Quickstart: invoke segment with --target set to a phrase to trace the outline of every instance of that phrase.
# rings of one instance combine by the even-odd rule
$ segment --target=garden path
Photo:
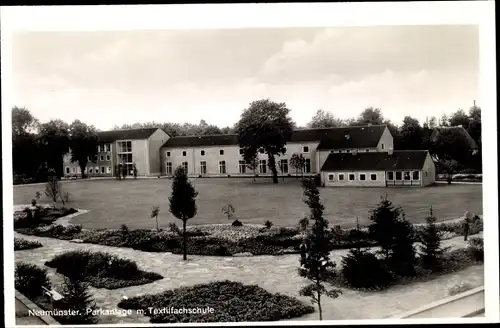
[[[149,284],[112,290],[90,288],[98,307],[104,309],[115,309],[123,296],[131,297],[143,294],[157,293],[168,289],[225,279],[242,282],[246,284],[256,284],[270,292],[279,292],[309,302],[308,298],[300,297],[298,291],[307,282],[297,274],[298,262],[298,255],[239,257],[218,257],[189,255],[187,261],[182,261],[182,256],[169,253],[151,253],[131,249],[89,244],[80,244],[56,239],[22,235],[15,232],[15,237],[39,241],[45,246],[31,250],[14,252],[16,260],[29,262],[41,266],[56,255],[67,251],[83,249],[93,251],[103,251],[136,261],[142,270],[157,272],[165,278]],[[324,320],[361,319],[380,319],[419,307],[448,296],[448,290],[457,283],[468,282],[473,288],[484,284],[484,266],[477,265],[455,273],[442,276],[430,281],[397,286],[381,292],[369,293],[347,290],[336,300],[325,298],[323,302]],[[135,314],[125,317],[110,316],[101,318],[100,324],[123,323],[149,323],[149,317]],[[443,247],[462,248],[466,245],[462,237],[457,237],[443,241]],[[53,269],[47,268],[50,278],[56,287],[62,282],[62,276]],[[336,250],[331,253],[332,260],[338,262],[349,250]],[[318,313],[316,312],[294,320],[317,320]]]

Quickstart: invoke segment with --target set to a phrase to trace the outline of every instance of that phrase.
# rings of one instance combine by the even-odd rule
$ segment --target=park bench
[[[62,300],[64,297],[54,289],[49,289],[43,286],[42,285],[43,292],[44,290],[44,295],[45,295],[52,306],[53,306],[55,300],[56,302]]]

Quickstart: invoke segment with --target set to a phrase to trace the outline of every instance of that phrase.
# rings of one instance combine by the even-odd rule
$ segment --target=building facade
[[[162,129],[154,128],[147,129],[136,129],[98,132],[99,142],[96,155],[90,159],[83,173],[90,177],[112,177],[116,175],[116,167],[121,166],[126,175],[132,175],[135,167],[139,176],[159,176],[161,171],[160,150],[161,146],[167,141],[169,137]],[[71,162],[71,154],[67,154],[64,159],[64,172],[65,176],[77,176],[81,175],[81,170],[78,163]]]
[[[422,186],[434,183],[435,177],[435,170],[433,160],[422,162],[420,168],[411,170],[421,172],[417,181],[417,173],[412,173],[415,179],[399,179],[400,174],[404,174],[408,168],[404,167],[393,168],[393,174],[398,176],[389,181],[387,175],[392,164],[386,160],[386,167],[380,166],[372,172],[354,172],[358,179],[350,180],[353,175],[345,175],[343,182],[328,180],[331,176],[339,172],[325,170],[333,168],[330,163],[336,159],[336,154],[340,158],[352,158],[359,155],[365,160],[370,156],[386,156],[394,153],[393,137],[386,125],[368,125],[368,126],[315,129],[303,129],[295,130],[291,139],[283,150],[283,154],[275,157],[279,174],[288,176],[297,174],[312,175],[320,175],[325,186],[380,186],[401,185]],[[161,156],[163,164],[161,174],[171,176],[177,167],[182,166],[190,177],[214,177],[253,176],[254,172],[245,162],[243,158],[243,150],[239,148],[237,135],[212,135],[210,136],[193,136],[169,138],[161,148]],[[255,175],[262,176],[271,175],[268,165],[269,157],[260,149],[257,154],[257,165]],[[303,166],[299,171],[291,165],[292,155],[300,155],[303,159]],[[429,155],[427,151],[417,151],[420,157]],[[377,176],[375,180],[371,180],[373,173]],[[417,156],[412,153],[404,153],[410,156]]]

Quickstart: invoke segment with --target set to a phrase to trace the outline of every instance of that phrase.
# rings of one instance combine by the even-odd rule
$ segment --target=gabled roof
[[[216,135],[192,136],[184,136],[172,137],[168,139],[162,147],[174,148],[179,147],[186,147],[209,146],[219,146],[238,145],[238,135],[232,134],[220,134]]]
[[[120,130],[107,131],[103,131],[97,132],[99,139],[99,143],[111,143],[118,140],[134,140],[147,139],[159,128],[142,128],[138,129]]]
[[[320,171],[348,171],[371,170],[377,171],[394,169],[397,170],[419,170],[423,168],[428,152],[427,150],[395,150],[390,156],[388,152],[360,152],[356,154],[352,153],[330,153]]]
[[[301,129],[294,130],[290,142],[320,142],[318,149],[362,148],[367,148],[376,147],[386,126],[384,125],[378,125],[376,126],[364,126],[340,128]],[[193,136],[185,136],[173,137],[167,140],[163,146],[167,148],[186,147],[217,146],[239,145],[238,135],[234,134],[225,134],[221,135]],[[348,133],[348,138],[345,137]]]
[[[478,146],[476,142],[470,135],[467,131],[466,129],[461,126],[452,126],[450,127],[437,127],[433,129],[430,138],[431,141],[435,141],[437,137],[437,135],[443,131],[448,131],[461,135],[467,140],[469,144],[471,149],[478,149]]]

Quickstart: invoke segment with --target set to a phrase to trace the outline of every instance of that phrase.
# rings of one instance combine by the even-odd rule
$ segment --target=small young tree
[[[137,179],[138,171],[135,163],[133,163],[133,171],[134,179]]]
[[[250,156],[251,155],[244,155],[244,159],[246,164],[246,167],[252,171],[253,173],[253,179],[254,183],[256,180],[257,168],[258,170],[259,162],[257,156],[257,155],[256,151],[255,154]]]
[[[89,285],[84,279],[83,275],[71,275],[64,278],[63,293],[63,299],[57,307],[63,310],[71,310],[78,311],[76,315],[69,315],[63,318],[65,324],[75,325],[76,324],[96,324],[98,320],[97,316],[90,310],[96,310],[96,305],[94,300],[88,289]]]
[[[444,251],[441,247],[441,238],[435,225],[436,219],[433,214],[432,206],[431,206],[429,215],[426,219],[427,223],[421,238],[422,245],[420,248],[422,264],[424,268],[429,269],[433,271],[438,271],[441,267],[441,257]]]
[[[312,302],[318,305],[319,313],[319,319],[322,320],[322,314],[321,297],[325,295],[332,298],[338,298],[342,291],[338,289],[333,289],[327,290],[323,284],[327,279],[331,278],[335,271],[335,263],[330,260],[329,255],[329,251],[330,239],[328,235],[328,221],[323,218],[324,207],[321,202],[318,189],[311,179],[304,179],[302,183],[305,199],[304,201],[310,209],[310,219],[314,222],[311,230],[305,240],[305,246],[301,254],[299,274],[303,277],[307,278],[311,283],[300,290],[300,294],[311,298]]]
[[[392,254],[388,264],[391,270],[396,274],[402,276],[412,276],[416,273],[415,268],[417,260],[415,248],[413,246],[416,241],[413,225],[406,220],[404,212],[395,225],[394,244],[391,250]]]
[[[62,201],[62,202],[64,206],[64,200],[62,197],[62,189],[61,184],[55,172],[51,171],[50,171],[47,178],[47,182],[45,186],[45,193],[47,197],[51,198],[54,203],[58,202],[57,201],[57,198],[60,197]]]
[[[395,242],[395,237],[396,222],[401,217],[402,209],[394,206],[391,201],[387,197],[387,193],[381,196],[381,200],[376,208],[371,212],[370,219],[373,223],[369,227],[369,231],[371,238],[377,242],[381,249],[381,252],[386,260],[390,258],[392,249]]]
[[[175,171],[172,186],[172,193],[169,199],[170,206],[169,207],[171,213],[183,222],[183,259],[187,261],[187,242],[186,225],[187,221],[195,216],[197,212],[196,199],[198,193],[188,179],[186,172],[182,167],[178,167]]]
[[[234,216],[235,210],[235,209],[230,203],[222,208],[222,212],[228,217],[228,220],[232,220],[230,219]]]
[[[303,175],[303,171],[305,164],[305,158],[301,155],[295,153],[291,156],[290,161],[290,166],[295,169],[296,175],[297,180],[298,178],[298,174],[300,171],[302,177]]]
[[[159,226],[158,215],[159,217],[159,206],[153,206],[152,211],[151,209],[151,214],[150,216],[156,220],[157,228],[158,233],[160,231]]]

